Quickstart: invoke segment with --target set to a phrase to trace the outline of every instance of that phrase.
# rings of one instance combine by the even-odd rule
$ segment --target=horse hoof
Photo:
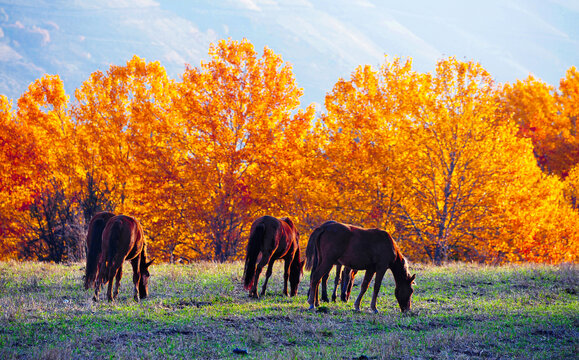
[[[315,309],[314,305],[309,305],[308,311],[309,310],[314,310]]]

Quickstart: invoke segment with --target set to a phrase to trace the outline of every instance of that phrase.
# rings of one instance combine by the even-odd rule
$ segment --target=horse
[[[110,212],[100,212],[93,216],[89,223],[88,232],[86,240],[87,250],[84,284],[85,289],[93,288],[99,272],[99,259],[101,254],[102,234],[108,220],[116,215]]]
[[[391,270],[396,283],[395,295],[402,313],[411,309],[412,285],[417,275],[410,276],[406,260],[389,234],[385,231],[378,229],[368,229],[336,222],[329,222],[321,225],[309,239],[306,250],[306,269],[312,269],[310,281],[310,292],[308,300],[310,310],[319,305],[318,294],[319,283],[323,276],[329,272],[336,262],[355,270],[367,270],[359,294],[354,305],[356,311],[360,311],[361,300],[368,288],[370,282],[376,273],[376,277],[371,305],[371,310],[377,314],[376,301],[383,278],[387,270]]]
[[[124,215],[118,215],[109,219],[103,231],[102,238],[102,251],[100,261],[100,270],[97,283],[95,289],[94,301],[99,301],[99,293],[101,285],[108,283],[107,297],[109,301],[113,301],[117,298],[120,283],[122,276],[122,267],[125,260],[130,260],[133,269],[134,299],[136,302],[148,296],[148,280],[150,276],[148,269],[154,260],[147,262],[146,245],[143,230],[139,222],[132,217]],[[114,293],[112,293],[113,279],[116,279],[116,283]]]
[[[262,286],[260,296],[264,295],[266,291],[268,279],[271,277],[274,261],[284,259],[284,287],[283,294],[288,297],[288,292],[287,283],[289,278],[291,289],[290,296],[296,296],[298,287],[303,271],[304,261],[300,259],[299,238],[298,232],[293,222],[287,217],[281,218],[277,218],[270,216],[264,216],[255,220],[252,224],[248,241],[244,272],[244,288],[249,291],[249,297],[258,298],[257,289],[260,274],[263,268],[267,265],[266,277]]]

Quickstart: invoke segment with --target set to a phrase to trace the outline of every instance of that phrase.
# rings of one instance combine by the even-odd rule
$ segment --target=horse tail
[[[106,244],[106,253],[102,253],[100,262],[101,262],[99,273],[100,282],[104,283],[108,282],[109,268],[115,255],[117,251],[117,247],[121,237],[122,225],[122,220],[116,218],[112,224],[106,224],[111,226],[108,229],[107,237],[106,240],[103,232],[103,240]]]
[[[306,249],[306,262],[305,266],[306,270],[312,270],[317,267],[318,259],[318,255],[317,244],[321,235],[324,231],[324,228],[320,226],[313,231],[309,238],[308,243]]]
[[[265,235],[265,225],[261,223],[255,227],[255,228],[251,233],[249,238],[246,257],[245,261],[244,276],[244,287],[247,291],[252,288],[253,284],[256,267],[257,258],[261,250],[261,246]]]
[[[288,217],[283,217],[285,218],[280,219],[287,223],[290,227],[291,229],[295,229],[295,226],[292,220]]]
[[[85,272],[85,282],[84,285],[86,290],[94,286],[98,272],[99,259],[101,254],[102,234],[108,219],[99,218],[94,220],[89,227],[89,234],[86,236],[89,244],[87,256],[87,262]]]
[[[108,252],[106,255],[106,259],[108,263],[111,263],[114,257],[117,252],[117,246],[121,240],[122,224],[122,220],[118,218],[113,222],[109,232],[108,247]]]

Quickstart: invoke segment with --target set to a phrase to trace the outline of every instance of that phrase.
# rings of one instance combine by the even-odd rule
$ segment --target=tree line
[[[14,105],[12,100],[0,95],[0,257],[60,261],[82,260],[87,223],[96,212],[104,210],[136,216],[144,226],[151,256],[165,261],[232,260],[243,257],[251,221],[261,215],[290,216],[299,227],[303,249],[311,230],[328,219],[389,230],[407,257],[414,261],[547,262],[578,261],[579,248],[577,197],[579,190],[579,140],[577,136],[577,116],[579,112],[579,74],[574,67],[569,68],[557,89],[531,76],[511,84],[498,84],[480,64],[451,57],[439,60],[433,72],[424,73],[413,70],[411,59],[387,58],[379,67],[358,66],[348,79],[339,79],[328,93],[322,110],[299,103],[303,91],[297,84],[290,65],[266,46],[260,56],[249,41],[223,40],[209,47],[209,60],[196,67],[188,66],[179,80],[169,78],[161,64],[134,57],[122,66],[113,65],[105,72],[95,71],[70,98],[57,75],[46,75],[32,83]]]

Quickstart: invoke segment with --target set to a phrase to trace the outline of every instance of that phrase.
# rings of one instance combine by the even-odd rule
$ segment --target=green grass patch
[[[579,330],[578,265],[514,265],[497,267],[467,264],[452,264],[440,267],[414,264],[412,271],[418,273],[411,313],[401,314],[393,294],[394,284],[391,274],[386,275],[378,301],[379,315],[369,312],[371,289],[364,298],[361,312],[353,312],[353,301],[357,295],[362,276],[358,274],[350,302],[323,304],[323,311],[309,311],[306,299],[309,274],[305,274],[298,296],[293,298],[282,297],[282,264],[276,264],[266,295],[259,300],[249,299],[242,285],[243,263],[221,264],[203,262],[190,265],[155,265],[151,267],[150,296],[139,304],[132,301],[131,266],[126,266],[118,300],[114,303],[92,301],[92,291],[85,291],[82,286],[83,264],[63,265],[9,262],[0,264],[0,359],[83,359],[87,358],[128,359],[161,358],[190,359],[310,359],[314,358],[337,359],[567,359],[576,358],[579,348]]]

